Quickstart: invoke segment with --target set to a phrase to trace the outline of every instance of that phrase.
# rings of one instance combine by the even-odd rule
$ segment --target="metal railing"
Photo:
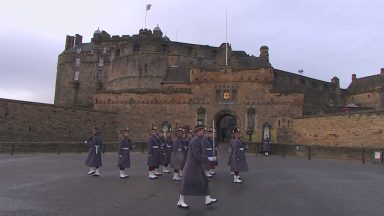
[[[273,143],[272,146],[272,154],[279,155],[284,159],[287,155],[292,156],[297,156],[305,158],[311,160],[314,158],[328,158],[352,160],[360,160],[364,164],[368,161],[378,163],[383,163],[384,153],[384,148],[372,148],[366,147],[362,148],[354,147],[325,146],[313,145],[301,145],[281,144]],[[246,142],[246,145],[248,145],[248,152],[255,153],[256,156],[260,154],[262,147],[262,143],[250,142]],[[375,159],[375,154],[379,154],[379,159]]]
[[[378,163],[383,163],[383,158],[384,148],[367,148],[326,146],[310,145],[302,145],[280,144],[274,143],[272,146],[272,155],[280,155],[283,159],[287,156],[292,156],[305,158],[311,160],[314,158],[329,158],[353,160],[360,160],[364,164],[368,161]],[[82,142],[0,142],[0,153],[8,153],[12,155],[16,153],[56,153],[60,155],[62,153],[74,153],[87,152],[90,148]],[[103,141],[103,152],[117,152],[118,141]],[[248,152],[253,153],[257,156],[261,153],[261,143],[253,142],[248,142],[244,143],[248,146]],[[132,151],[143,153],[147,151],[147,142],[134,142],[135,147]],[[380,159],[375,159],[374,154],[380,154]]]
[[[87,152],[89,148],[88,145],[81,142],[0,142],[0,153],[8,153],[12,155],[16,153],[50,153],[54,152],[55,153],[60,154],[64,152],[70,152],[74,153]],[[103,143],[102,150],[103,148],[103,153],[108,152],[116,152],[117,150],[118,142],[108,141]],[[132,151],[139,151],[143,153],[146,149],[147,142],[134,142],[135,147]]]

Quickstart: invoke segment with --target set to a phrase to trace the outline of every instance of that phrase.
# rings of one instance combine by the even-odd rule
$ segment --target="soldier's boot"
[[[174,173],[173,180],[180,181],[181,179],[181,178],[178,173]]]
[[[205,173],[205,175],[209,178],[213,177],[212,176],[208,170],[206,170]]]
[[[163,167],[163,173],[171,173],[171,172],[168,167]]]
[[[158,168],[155,168],[155,173],[153,173],[157,176],[159,176],[163,174],[160,172],[159,172]]]
[[[92,175],[96,177],[100,176],[99,168],[96,168],[95,171],[96,172]]]
[[[205,198],[205,204],[208,206],[212,204],[217,202],[217,199],[211,198],[210,195],[207,195]]]
[[[211,170],[210,168],[209,173],[212,175],[216,174],[216,173],[212,168]]]
[[[269,156],[269,153],[267,152],[265,152],[265,156]]]
[[[95,168],[94,167],[90,167],[89,172],[88,171],[87,175],[93,175],[95,172]]]
[[[241,181],[240,176],[236,175],[238,176],[234,175],[234,183],[242,183],[242,179]]]
[[[177,203],[177,207],[179,208],[188,209],[189,207],[184,201],[184,196],[182,195],[181,194]]]
[[[125,178],[129,177],[125,172],[124,170],[120,170],[120,178]]]
[[[148,178],[151,179],[155,179],[159,177],[155,175],[154,172],[155,171],[149,171],[149,172]]]

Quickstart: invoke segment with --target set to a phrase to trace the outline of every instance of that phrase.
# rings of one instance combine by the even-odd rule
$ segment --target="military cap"
[[[232,133],[234,134],[237,133],[241,133],[240,129],[236,127],[237,128],[234,128]]]
[[[130,131],[129,127],[126,127],[126,128],[121,131],[123,132],[129,132]]]

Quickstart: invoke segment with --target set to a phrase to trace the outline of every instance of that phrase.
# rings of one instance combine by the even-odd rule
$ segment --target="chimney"
[[[74,36],[71,36],[67,35],[66,37],[65,50],[67,50],[71,49],[74,45]]]
[[[380,74],[383,78],[384,76],[384,68],[381,68],[381,73]]]
[[[76,46],[82,43],[82,36],[78,34],[76,34],[75,37],[75,46]]]
[[[260,49],[260,57],[262,57],[266,59],[268,62],[269,60],[269,50],[268,46],[261,46]]]
[[[356,74],[352,74],[352,82],[356,80]]]

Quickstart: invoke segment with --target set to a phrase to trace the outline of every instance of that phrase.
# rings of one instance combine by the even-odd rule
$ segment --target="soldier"
[[[156,170],[159,166],[161,162],[160,160],[161,160],[160,146],[158,142],[157,132],[156,127],[152,127],[150,131],[150,137],[148,141],[148,159],[147,164],[149,168],[149,173],[148,178],[150,179],[154,179],[158,178],[158,173],[155,173],[155,168]]]
[[[173,149],[172,162],[172,166],[174,169],[174,173],[173,180],[179,181],[180,180],[181,180],[180,172],[183,168],[183,166],[185,163],[185,155],[183,151],[184,151],[184,144],[182,140],[182,135],[183,137],[184,132],[182,128],[179,128],[176,132],[175,134],[176,138],[174,142],[173,143]]]
[[[92,136],[86,141],[85,142],[89,147],[89,151],[88,156],[85,163],[90,169],[88,173],[86,174],[98,177],[100,175],[99,168],[100,167],[102,166],[101,153],[102,139],[101,139],[99,130],[96,126],[95,128],[94,126]]]
[[[205,173],[204,165],[203,164],[208,162],[216,160],[216,157],[209,157],[202,155],[202,143],[201,141],[204,136],[204,127],[201,125],[197,125],[194,130],[197,136],[193,137],[190,143],[190,147],[188,151],[188,156],[187,161],[185,165],[184,172],[181,183],[181,187],[179,199],[176,205],[180,208],[188,209],[189,207],[184,200],[184,196],[188,195],[195,196],[205,196],[205,204],[208,206],[218,201],[210,197],[209,193],[208,184],[208,180],[204,173]]]
[[[262,150],[265,156],[269,156],[271,152],[271,140],[268,135],[266,135],[263,141],[262,148]]]
[[[188,130],[184,128],[183,131],[183,136],[182,140],[183,146],[184,159],[181,168],[179,172],[180,177],[181,177],[183,173],[183,169],[185,165],[187,159],[188,153],[189,144],[191,135],[191,131],[189,128]]]
[[[164,149],[163,166],[163,173],[169,173],[171,172],[168,166],[171,162],[171,158],[173,146],[172,136],[171,128],[165,135],[165,144]]]
[[[230,164],[231,168],[231,171],[234,172],[234,183],[242,183],[242,180],[240,179],[239,172],[244,172],[248,171],[248,168],[245,155],[245,146],[241,139],[242,135],[240,129],[235,127],[234,132],[234,139],[232,142],[232,151]]]
[[[231,134],[231,138],[229,144],[228,152],[229,154],[228,161],[227,165],[230,166],[231,166],[231,158],[233,153],[232,144],[232,143],[234,139],[234,130],[232,130]],[[234,172],[231,171],[230,174],[233,175],[234,175]]]
[[[132,150],[134,146],[133,146],[131,141],[128,137],[129,133],[129,128],[125,128],[127,129],[122,130],[123,135],[123,139],[122,140],[118,145],[118,166],[120,169],[120,178],[125,178],[129,177],[125,172],[125,168],[130,168],[130,150]]]
[[[214,156],[212,150],[213,152],[213,146],[211,142],[209,140],[209,129],[205,128],[204,127],[205,134],[203,138],[201,139],[202,145],[202,154],[205,156],[209,157],[213,157]],[[211,162],[210,161],[206,161],[208,162],[204,164],[205,170],[205,175],[209,178],[211,178],[213,176],[209,171],[210,166]]]
[[[213,138],[216,134],[215,135],[212,127],[208,129],[207,134],[207,138],[210,143],[210,146],[212,146],[212,149],[210,155],[215,156],[216,156],[217,159],[218,146],[216,142],[214,146]],[[208,171],[210,175],[214,175],[217,173],[214,170],[217,165],[218,165],[218,161],[217,160],[215,161],[211,161],[209,164],[209,169]]]

